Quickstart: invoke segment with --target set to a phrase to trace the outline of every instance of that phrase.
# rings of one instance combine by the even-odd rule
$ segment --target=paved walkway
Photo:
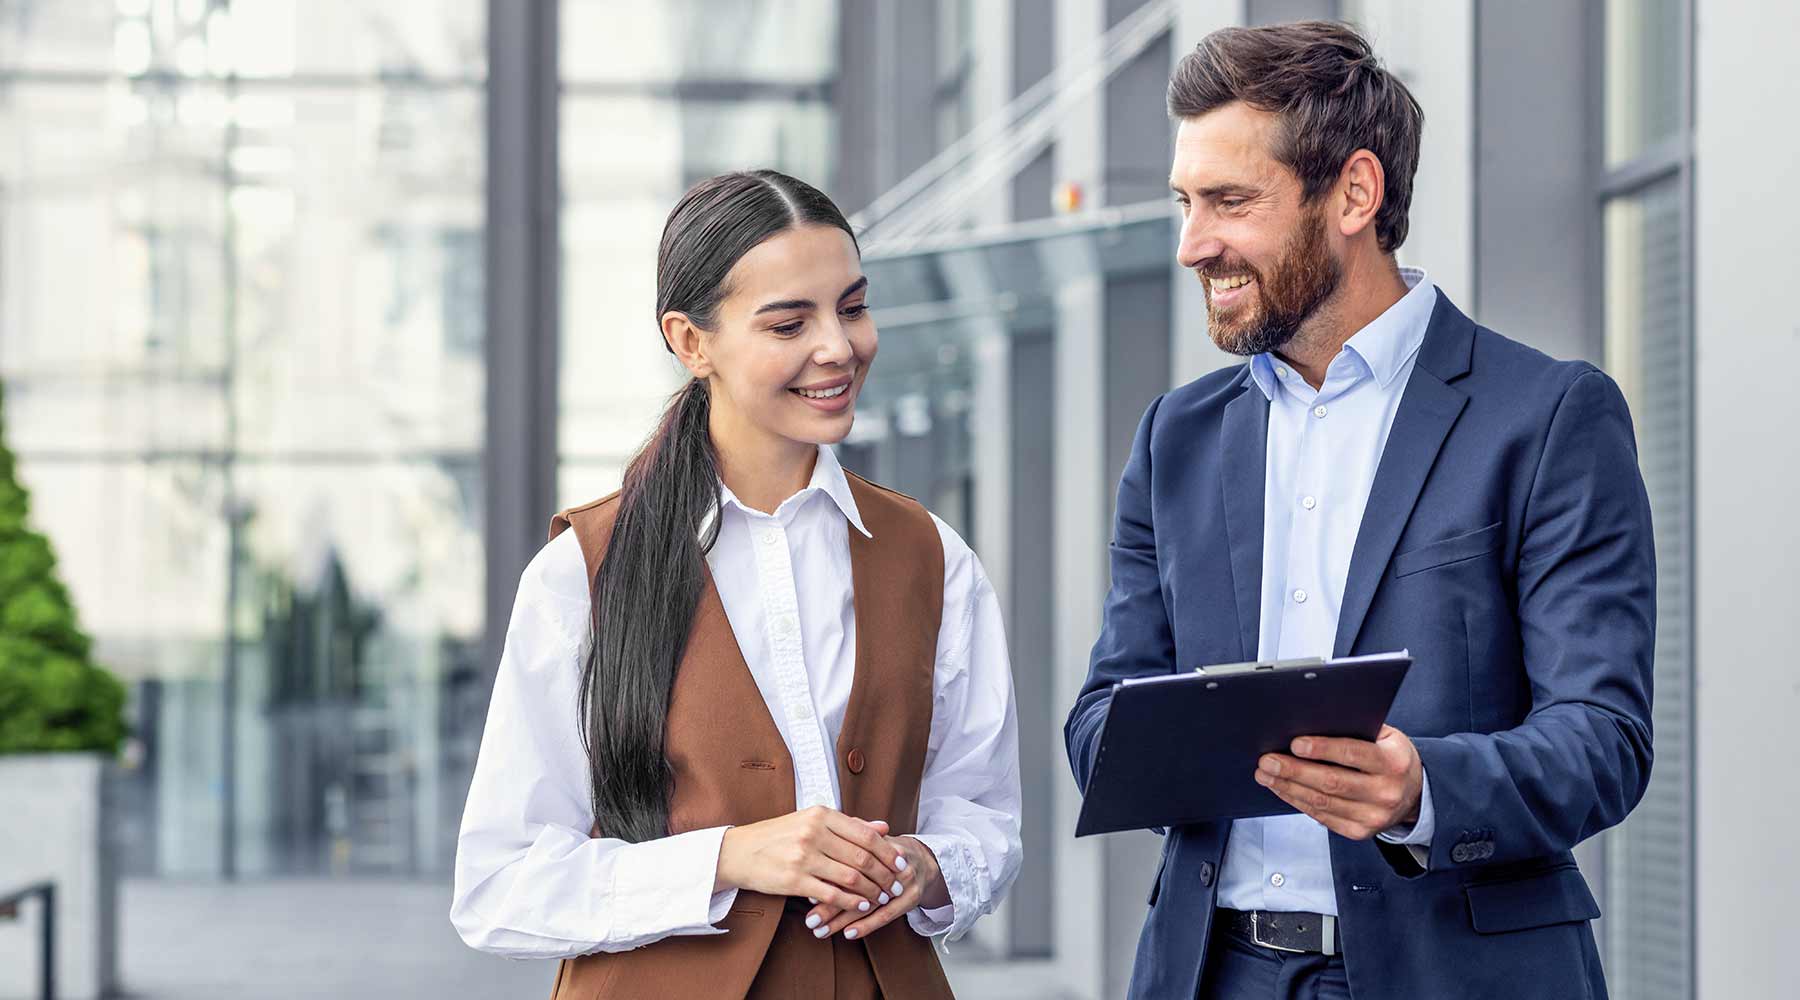
[[[129,1000],[546,1000],[554,974],[554,963],[510,961],[478,953],[463,945],[448,921],[449,885],[391,881],[277,880],[233,884],[130,879],[122,885],[121,971]],[[1022,997],[1040,1000],[1056,993],[1021,969],[952,963],[951,974],[963,1000]]]

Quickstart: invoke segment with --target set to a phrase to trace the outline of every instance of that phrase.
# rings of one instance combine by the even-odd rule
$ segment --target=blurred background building
[[[1006,604],[1021,717],[1027,863],[1005,907],[949,951],[959,992],[972,998],[1121,996],[1158,848],[1153,834],[1071,840],[1078,802],[1059,737],[1098,626],[1113,490],[1140,413],[1154,395],[1231,361],[1210,346],[1199,285],[1175,265],[1163,92],[1172,64],[1223,25],[1335,16],[1358,22],[1427,110],[1411,235],[1402,252],[1477,320],[1553,354],[1602,363],[1632,399],[1660,558],[1655,777],[1629,823],[1583,847],[1614,995],[1630,1000],[1778,995],[1783,904],[1800,890],[1800,858],[1778,837],[1800,824],[1791,776],[1762,755],[1800,710],[1779,624],[1800,593],[1791,572],[1800,532],[1780,511],[1800,482],[1771,372],[1800,361],[1800,328],[1790,310],[1800,142],[1782,125],[1800,90],[1769,44],[1800,37],[1800,11],[1778,0],[388,0],[0,0],[0,366],[10,443],[102,660],[129,682],[136,735],[116,787],[127,987],[153,998],[224,995],[276,948],[304,957],[268,996],[426,995],[488,996],[547,989],[551,971],[467,954],[445,919],[454,838],[512,590],[555,508],[607,493],[679,378],[654,329],[654,258],[662,217],[689,183],[722,170],[771,165],[821,185],[857,216],[884,350],[843,453],[847,465],[924,499],[979,550]]]

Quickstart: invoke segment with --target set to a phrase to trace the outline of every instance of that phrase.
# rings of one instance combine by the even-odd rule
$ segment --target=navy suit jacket
[[[1600,911],[1573,858],[1572,846],[1623,819],[1643,795],[1651,765],[1651,689],[1656,581],[1650,515],[1626,404],[1614,382],[1589,363],[1557,361],[1472,323],[1441,293],[1380,461],[1353,551],[1334,650],[1338,656],[1409,648],[1415,660],[1388,717],[1415,742],[1431,782],[1436,825],[1426,870],[1399,846],[1329,837],[1342,948],[1352,990],[1359,999],[1445,997],[1566,998],[1605,995],[1590,924]],[[1085,789],[1114,684],[1123,679],[1254,658],[1258,650],[1268,403],[1243,365],[1208,375],[1154,400],[1142,419],[1119,489],[1109,592],[1087,682],[1065,726],[1065,739],[1077,782]],[[1200,982],[1229,822],[1212,822],[1168,830],[1137,953],[1130,997],[1191,999]]]

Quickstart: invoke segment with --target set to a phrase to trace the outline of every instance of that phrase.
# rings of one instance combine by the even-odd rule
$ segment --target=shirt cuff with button
[[[1418,819],[1410,824],[1397,824],[1377,835],[1382,841],[1407,847],[1409,853],[1422,869],[1428,869],[1430,845],[1435,831],[1435,815],[1433,807],[1428,773],[1421,771],[1422,784]]]

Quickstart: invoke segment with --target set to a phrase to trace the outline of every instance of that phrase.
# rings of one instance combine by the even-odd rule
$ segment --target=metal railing
[[[39,992],[40,1000],[55,1000],[55,937],[56,887],[54,882],[47,881],[0,893],[0,920],[17,918],[21,902],[34,896],[41,897],[43,903],[40,930],[40,963]]]

